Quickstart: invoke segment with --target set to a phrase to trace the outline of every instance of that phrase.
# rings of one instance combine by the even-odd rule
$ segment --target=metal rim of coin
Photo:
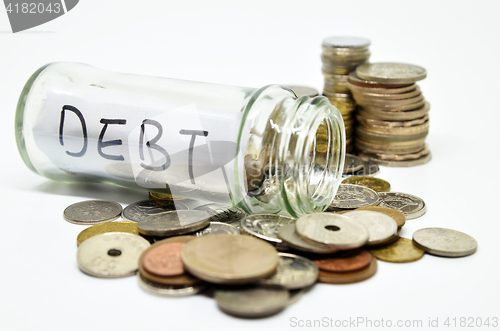
[[[297,220],[296,229],[297,234],[307,241],[312,241],[313,243],[326,245],[334,247],[338,249],[354,249],[362,246],[368,241],[369,233],[367,229],[360,223],[355,221],[348,217],[331,213],[316,213],[314,214],[308,214],[301,217]]]
[[[309,259],[294,254],[286,253],[278,253],[279,261],[276,273],[269,278],[262,279],[258,283],[258,285],[263,286],[278,287],[285,288],[290,290],[304,288],[312,285],[316,282],[318,275],[318,267]]]
[[[430,115],[426,114],[420,118],[402,121],[392,121],[368,118],[360,115],[356,115],[356,120],[360,123],[365,126],[372,126],[388,128],[401,128],[406,127],[417,126],[425,123],[429,121],[429,116]]]
[[[346,251],[349,253],[343,255],[317,259],[313,260],[320,270],[332,272],[346,272],[355,271],[364,268],[370,264],[372,259],[372,255],[366,250],[357,250],[359,251],[352,252]]]
[[[368,206],[364,207],[361,207],[355,210],[368,210],[382,213],[394,219],[397,224],[398,228],[400,228],[405,225],[406,221],[406,217],[404,214],[397,210],[392,208],[377,206]]]
[[[75,224],[86,225],[99,224],[97,223],[109,222],[118,218],[122,212],[122,206],[117,202],[102,200],[87,200],[85,201],[78,202],[69,206],[64,210],[63,215],[64,219],[69,222]]]
[[[379,159],[372,155],[361,153],[359,155],[366,159],[370,159],[379,164],[384,166],[391,167],[411,167],[428,163],[432,158],[432,154],[430,151],[428,154],[419,158],[414,160],[396,161],[391,161]]]
[[[420,248],[433,255],[447,257],[461,257],[470,255],[476,252],[477,248],[477,241],[471,236],[462,232],[455,230],[443,228],[425,228],[417,231],[413,234],[413,242]]]
[[[96,235],[104,233],[115,232],[121,232],[130,233],[135,235],[139,235],[139,234],[136,222],[126,221],[115,221],[113,222],[108,222],[96,224],[85,229],[78,234],[76,241],[78,246],[83,242],[88,239]]]
[[[371,81],[375,81],[380,83],[399,84],[411,84],[423,79],[426,77],[427,73],[424,68],[414,65],[402,63],[370,63],[361,65],[356,68],[356,74],[359,78]]]
[[[381,192],[389,192],[391,188],[390,183],[382,179],[376,177],[370,176],[352,176],[347,178],[342,181],[342,184],[351,184],[363,186],[367,187],[373,190],[378,193]]]
[[[278,228],[278,235],[289,247],[299,251],[317,254],[330,254],[334,253],[338,251],[338,249],[331,247],[323,246],[325,245],[314,244],[304,240],[296,233],[295,229],[295,225],[284,225]]]
[[[367,125],[364,123],[359,123],[359,127],[360,127],[364,130],[369,132],[382,134],[390,136],[402,136],[413,135],[425,132],[428,132],[430,124],[428,120],[421,124],[412,126],[404,127],[388,127],[372,125]]]
[[[168,200],[150,199],[136,202],[129,205],[123,209],[122,214],[122,218],[129,221],[139,222],[142,219],[149,216],[166,212],[174,210],[188,210],[188,207],[182,203],[174,200]]]
[[[418,140],[425,139],[428,134],[428,131],[416,134],[406,135],[394,135],[384,134],[367,131],[359,125],[356,129],[356,136],[360,139],[382,144],[397,144],[402,145],[407,144],[405,145],[412,144]]]
[[[289,291],[285,289],[273,288],[247,287],[249,288],[237,289],[219,289],[215,291],[215,299],[221,310],[229,314],[240,317],[252,318],[270,316],[284,309],[289,304],[290,298]]]
[[[408,263],[417,261],[421,259],[424,255],[424,250],[416,246],[411,239],[400,237],[398,240],[386,246],[378,248],[371,248],[370,252],[373,256],[379,260],[386,262],[397,263]]]
[[[380,244],[385,242],[396,235],[398,228],[396,221],[391,217],[379,212],[364,210],[354,210],[343,213],[344,216],[349,217],[357,222],[361,223],[367,229],[369,234],[369,238],[366,244],[367,246],[371,246]]]
[[[385,120],[401,120],[399,121],[411,120],[423,117],[430,111],[430,104],[426,101],[422,107],[416,109],[396,112],[383,110],[366,109],[362,107],[358,107],[358,115],[367,118],[371,118]]]
[[[356,75],[356,71],[355,70],[348,73],[348,82],[353,85],[361,87],[372,88],[401,88],[406,87],[413,84],[414,83],[402,83],[404,84],[396,83],[383,83],[375,81],[367,80],[361,78]]]
[[[291,85],[287,85],[287,87],[293,91],[296,95],[298,97],[305,95],[310,97],[314,97],[319,95],[319,91],[312,87],[307,86]]]
[[[155,283],[148,280],[139,274],[137,278],[140,286],[146,291],[152,294],[163,296],[172,297],[181,297],[188,296],[196,294],[200,292],[205,288],[205,284],[201,284],[190,286],[183,286],[167,285]]]
[[[422,92],[418,87],[413,88],[415,89],[402,93],[391,93],[387,94],[379,93],[371,93],[367,92],[359,93],[353,90],[353,96],[355,100],[362,100],[370,105],[370,102],[377,103],[383,103],[389,101],[395,102],[399,100],[406,100],[420,97]]]
[[[190,273],[199,278],[213,283],[224,284],[243,284],[255,282],[262,278],[270,276],[275,272],[278,265],[278,255],[276,249],[270,244],[262,240],[249,236],[218,234],[219,235],[197,237],[197,239],[187,243],[182,251],[181,256],[184,266]]]
[[[369,111],[376,112],[391,112],[398,113],[406,111],[410,111],[419,109],[425,106],[426,101],[422,98],[421,100],[413,103],[397,105],[371,105],[373,104],[365,105],[360,105],[361,108]]]
[[[355,209],[361,207],[368,206],[376,204],[379,199],[379,195],[373,190],[367,187],[359,185],[349,184],[340,184],[336,194],[333,200],[330,205],[330,208],[337,209]]]
[[[343,173],[350,173],[358,171],[362,169],[364,164],[362,159],[354,155],[350,154],[346,154],[345,159],[343,171]]]
[[[209,224],[210,215],[205,212],[193,210],[179,210],[175,211],[171,211],[146,217],[142,219],[138,222],[138,229],[141,234],[152,236],[171,236],[189,233],[197,231],[208,226]]]
[[[194,233],[193,234],[193,235],[198,236],[210,235],[221,234],[231,234],[238,235],[240,234],[240,230],[234,225],[228,223],[216,222],[210,222],[208,226]]]
[[[278,237],[277,232],[279,227],[283,225],[294,224],[296,223],[296,219],[289,217],[279,215],[271,214],[252,214],[254,215],[249,215],[242,219],[240,229],[247,234],[258,238],[264,240],[273,244],[282,244],[282,240]]]
[[[148,241],[141,237],[130,233],[114,232],[99,234],[88,239],[79,246],[77,253],[77,261],[80,268],[85,273],[96,277],[107,278],[115,278],[129,276],[135,274],[138,268],[138,261],[141,254],[151,245]]]
[[[411,153],[416,152],[422,150],[425,146],[425,137],[424,139],[418,140],[410,144],[393,146],[385,144],[380,144],[369,142],[364,140],[356,139],[355,142],[357,149],[365,153],[371,154],[382,153],[391,153],[398,154]]]
[[[404,214],[407,220],[417,218],[425,214],[426,210],[426,205],[424,201],[420,198],[414,195],[398,192],[384,192],[379,194],[379,200],[377,204],[378,206],[390,208],[397,210]]]
[[[387,100],[381,99],[369,98],[365,96],[355,95],[354,96],[356,103],[364,107],[371,108],[392,109],[398,109],[401,107],[409,107],[409,105],[414,105],[422,102],[425,99],[421,93],[416,96],[409,98],[405,99]]]
[[[363,157],[369,157],[378,160],[390,162],[411,161],[420,159],[427,156],[430,152],[426,143],[422,148],[416,151],[410,152],[401,153],[385,152],[378,152],[374,153],[365,151],[363,151]]]
[[[320,283],[337,284],[349,284],[363,281],[372,277],[376,273],[378,264],[376,259],[372,258],[369,265],[361,269],[355,271],[345,272],[330,272],[322,270],[319,271],[318,279]]]
[[[407,85],[403,87],[395,87],[397,88],[391,87],[364,87],[352,84],[347,81],[349,87],[354,94],[358,93],[359,94],[380,94],[387,95],[405,93],[415,90],[418,86],[417,84],[413,84]],[[347,78],[350,76],[346,76]]]
[[[325,47],[340,48],[349,48],[347,49],[355,48],[353,49],[360,48],[365,48],[369,46],[371,42],[369,39],[361,37],[347,36],[334,36],[328,37],[323,39],[322,45]]]

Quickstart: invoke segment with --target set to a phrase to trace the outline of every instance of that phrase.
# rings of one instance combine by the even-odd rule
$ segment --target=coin
[[[182,249],[186,243],[176,242],[168,242],[166,243],[162,243],[150,249],[145,255],[143,261],[143,266],[145,270],[152,274],[159,276],[177,276],[182,274],[185,272],[183,266],[180,256]]]
[[[295,224],[291,224],[289,225],[284,225],[278,228],[278,237],[284,241],[288,246],[299,251],[318,254],[331,254],[337,251],[337,249],[332,247],[311,243],[304,240],[296,233],[295,228]]]
[[[439,256],[450,257],[461,257],[473,254],[477,249],[477,241],[472,237],[462,232],[450,229],[440,228],[426,228],[416,231],[413,235],[413,240],[416,245],[431,254]]]
[[[316,282],[318,275],[318,267],[310,260],[297,255],[286,253],[278,253],[279,261],[276,273],[271,277],[260,280],[257,284],[262,286],[279,287],[290,289],[298,289],[310,286]]]
[[[343,180],[341,184],[353,184],[362,186],[367,187],[377,192],[386,192],[390,191],[390,183],[382,179],[374,177],[368,176],[353,176]]]
[[[347,272],[331,272],[320,270],[318,277],[319,282],[323,283],[334,284],[348,284],[363,281],[371,277],[376,273],[377,269],[377,260],[372,258],[369,265],[361,269],[353,271]]]
[[[404,214],[396,209],[378,206],[368,206],[364,207],[361,207],[355,210],[366,210],[378,212],[382,213],[393,218],[399,228],[400,228],[405,224],[406,220],[406,218]]]
[[[141,237],[133,234],[127,233],[114,232],[112,233],[105,233],[96,235],[84,241],[79,247],[77,253],[77,261],[80,268],[84,272],[93,276],[107,278],[123,277],[135,274],[138,267],[138,258],[150,245],[148,241]]]
[[[197,239],[187,243],[182,252],[181,257],[185,268],[192,274],[199,278],[213,283],[224,284],[242,284],[255,282],[260,279],[272,275],[276,270],[278,263],[278,257],[276,249],[271,245],[264,241],[253,237],[236,235],[221,234],[217,235],[197,237]]]
[[[374,88],[399,88],[406,87],[413,84],[403,83],[404,84],[383,83],[375,81],[367,80],[361,78],[357,76],[355,71],[353,71],[349,73],[348,80],[349,86],[353,85],[361,87]]]
[[[296,220],[289,217],[271,214],[255,214],[246,216],[241,222],[241,230],[245,233],[251,235],[269,242],[273,244],[281,244],[282,240],[278,236],[278,228],[283,225],[295,224]]]
[[[205,228],[193,234],[196,236],[212,235],[217,234],[231,234],[238,235],[240,234],[240,230],[235,226],[227,223],[217,222],[210,222],[210,224]]]
[[[424,116],[415,119],[402,121],[394,121],[375,119],[369,118],[362,116],[357,116],[356,118],[361,125],[366,126],[370,126],[390,128],[398,128],[415,126],[423,124],[429,121],[429,115],[425,114]]]
[[[429,152],[428,154],[421,157],[417,159],[411,160],[394,161],[388,160],[379,159],[373,156],[374,155],[364,154],[360,153],[360,156],[362,156],[365,158],[369,158],[378,163],[381,165],[389,167],[411,167],[428,163],[432,158],[432,154]]]
[[[188,296],[196,294],[200,292],[205,288],[205,284],[201,284],[190,286],[178,286],[158,284],[150,281],[145,278],[141,275],[139,275],[138,278],[139,285],[146,291],[152,294],[163,296],[172,297],[181,297]]]
[[[346,209],[353,209],[376,204],[379,198],[378,194],[373,190],[369,188],[363,186],[350,184],[341,184],[330,206],[331,208]]]
[[[381,243],[396,235],[398,227],[396,221],[390,217],[382,213],[377,212],[373,211],[363,210],[356,210],[344,213],[343,215],[348,217],[356,221],[361,223],[368,231],[369,235],[369,239],[366,245],[376,245]]]
[[[344,48],[367,48],[370,44],[370,40],[366,38],[349,36],[334,36],[328,37],[323,39],[322,45],[325,47]]]
[[[423,117],[428,113],[430,109],[430,105],[428,102],[424,102],[424,105],[421,107],[416,109],[403,111],[396,111],[373,109],[366,109],[362,107],[358,107],[358,114],[365,118],[370,118],[386,120],[392,120],[396,121],[400,120],[402,121],[407,120],[411,120]]]
[[[306,86],[300,86],[288,85],[288,86],[296,95],[298,97],[305,95],[310,97],[314,97],[319,95],[319,92],[314,88]]]
[[[363,246],[368,240],[369,235],[368,231],[361,223],[354,221],[348,217],[331,213],[315,213],[302,216],[297,220],[296,227],[297,234],[307,241],[309,240],[315,243],[332,246],[338,249],[351,249]]]
[[[79,233],[77,237],[77,246],[78,246],[87,239],[94,236],[102,233],[117,232],[124,232],[139,235],[138,229],[137,227],[137,223],[128,221],[115,221],[113,222],[108,222],[104,223],[96,224],[87,228]]]
[[[277,313],[282,310],[288,305],[290,298],[288,290],[285,289],[273,288],[246,287],[248,288],[218,289],[215,293],[215,299],[220,309],[229,314],[241,317],[252,318],[268,316]]]
[[[413,241],[409,239],[401,237],[396,241],[388,245],[383,247],[370,249],[371,254],[381,261],[396,263],[403,263],[412,262],[416,261],[420,259],[424,256],[424,250],[421,249],[414,245]]]
[[[122,213],[122,218],[131,221],[138,222],[144,218],[150,216],[167,212],[174,210],[187,210],[188,208],[183,204],[177,201],[165,200],[146,200],[142,201],[136,202],[125,207]]]
[[[193,210],[177,210],[154,215],[141,219],[138,223],[139,233],[151,236],[168,236],[184,234],[199,230],[209,225],[209,221],[210,215],[205,212]]]
[[[405,193],[395,192],[386,192],[382,193],[379,193],[380,200],[378,201],[377,205],[383,207],[391,208],[401,212],[405,215],[407,220],[417,218],[423,215],[426,211],[426,206],[423,200],[416,196]]]
[[[237,207],[231,206],[227,206],[213,203],[215,204],[209,204],[197,207],[194,209],[207,212],[211,215],[210,222],[224,222],[232,224],[240,222],[242,218],[248,215],[243,209]]]
[[[372,255],[368,251],[364,250],[358,250],[353,252],[347,251],[343,254],[337,255],[330,257],[312,260],[319,268],[321,270],[332,272],[348,272],[358,270],[368,266],[372,259]]]
[[[410,84],[425,78],[427,74],[425,69],[421,67],[413,65],[400,63],[370,63],[361,65],[356,68],[356,74],[359,78],[367,80],[374,81],[381,83],[398,84]]]
[[[86,201],[82,201],[71,205],[66,208],[63,213],[64,219],[70,223],[86,225],[107,222],[111,221],[120,217],[122,209],[121,205],[116,202],[101,200],[88,200]]]
[[[356,139],[356,145],[358,149],[363,151],[363,155],[366,151],[367,154],[386,153],[398,153],[402,154],[407,153],[413,153],[422,150],[425,146],[425,139],[417,140],[413,142],[409,142],[404,144],[390,144],[392,145],[373,143],[362,140]]]
[[[348,78],[350,76],[347,76],[347,85],[354,95],[355,93],[364,94],[384,94],[384,95],[405,93],[416,90],[418,86],[414,84],[407,85],[403,87],[393,87],[389,86],[381,87],[364,87],[356,85],[349,83]]]
[[[343,171],[343,173],[350,173],[361,170],[362,169],[364,164],[362,160],[358,157],[354,155],[350,154],[346,154]]]

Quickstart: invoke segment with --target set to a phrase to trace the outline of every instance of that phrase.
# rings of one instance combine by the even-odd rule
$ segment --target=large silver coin
[[[122,206],[116,202],[100,200],[87,200],[70,205],[64,210],[63,215],[65,220],[71,223],[76,224],[88,225],[112,221],[113,220],[119,218],[122,211]]]
[[[258,284],[263,286],[280,287],[288,289],[298,289],[310,286],[316,282],[319,271],[317,266],[310,260],[297,255],[286,253],[278,253],[279,257],[279,262],[276,273],[272,277],[260,280]]]
[[[359,78],[371,81],[375,81],[380,83],[397,84],[411,84],[416,82],[425,78],[427,73],[425,69],[421,67],[413,65],[400,63],[368,63],[360,65],[356,69],[356,74]]]
[[[305,95],[310,97],[314,97],[319,95],[319,91],[314,88],[306,86],[300,86],[288,85],[288,86],[296,95],[298,97]]]
[[[342,215],[351,218],[360,223],[367,228],[369,233],[369,237],[367,245],[375,245],[380,244],[386,242],[390,238],[395,236],[398,228],[395,220],[389,216],[379,212],[364,210],[356,210],[354,211],[347,212]]]
[[[209,235],[220,234],[233,234],[238,235],[240,234],[240,230],[235,226],[227,223],[217,222],[210,222],[209,226],[195,233],[194,234],[194,235],[199,236]]]
[[[296,220],[289,217],[271,214],[255,214],[245,217],[241,222],[241,230],[245,233],[264,240],[269,242],[273,244],[281,244],[282,240],[278,236],[278,228],[284,225],[295,224]]]
[[[326,246],[318,244],[314,244],[304,240],[296,233],[294,224],[289,225],[284,225],[278,228],[278,237],[283,240],[285,244],[291,248],[299,251],[317,254],[331,254],[339,251],[335,248]]]
[[[379,195],[373,190],[369,188],[363,186],[350,184],[341,184],[330,206],[331,208],[338,209],[353,209],[372,205],[376,204],[379,199]]]
[[[172,211],[150,216],[142,219],[138,223],[138,229],[141,234],[152,236],[169,236],[185,234],[199,230],[209,225],[210,215],[205,212],[193,210],[179,210],[177,211]]]
[[[344,174],[346,174],[359,171],[363,169],[364,163],[362,159],[354,155],[350,154],[346,154],[344,166],[343,171]]]
[[[288,305],[290,298],[289,291],[285,289],[270,288],[248,287],[250,288],[236,289],[216,290],[215,294],[215,298],[221,310],[229,314],[241,317],[254,318],[268,316],[277,313],[282,310]]]
[[[147,217],[175,210],[187,210],[188,208],[182,203],[177,201],[167,200],[146,200],[142,201],[136,202],[125,207],[122,213],[122,218],[126,220],[137,222]]]
[[[302,216],[297,220],[296,227],[297,233],[303,238],[321,244],[332,246],[338,249],[352,249],[363,246],[368,240],[369,236],[369,232],[362,224],[342,215],[330,213],[315,213]]]
[[[138,268],[138,261],[140,256],[151,244],[142,237],[129,233],[113,232],[115,233],[105,233],[94,236],[84,241],[79,247],[77,253],[77,261],[81,270],[86,273],[93,276],[107,278],[112,278],[128,276],[134,274]]]
[[[174,286],[155,283],[149,281],[145,279],[139,273],[138,278],[139,285],[146,291],[152,294],[163,296],[172,297],[181,297],[188,296],[196,294],[200,292],[205,288],[205,284],[201,284],[192,286]]]
[[[323,39],[322,45],[325,47],[340,48],[367,48],[370,44],[370,40],[366,38],[359,37],[343,36],[334,36]]]
[[[241,219],[248,215],[243,209],[237,207],[231,206],[227,206],[219,204],[209,204],[200,206],[193,209],[207,212],[211,215],[210,222],[221,222],[233,224],[234,223],[240,223]]]
[[[379,195],[379,200],[376,205],[391,208],[397,210],[401,212],[405,215],[407,220],[417,218],[425,214],[426,210],[426,206],[423,200],[416,196],[405,193],[395,192],[380,192]]]
[[[416,245],[427,252],[434,255],[448,257],[460,257],[472,254],[477,250],[477,243],[475,239],[469,235],[452,229],[436,228],[426,228],[416,231],[413,235],[413,240]]]

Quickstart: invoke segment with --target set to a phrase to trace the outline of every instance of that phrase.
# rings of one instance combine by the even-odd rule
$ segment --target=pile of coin
[[[348,85],[358,106],[355,146],[359,156],[366,160],[370,159],[381,165],[402,167],[423,164],[430,160],[431,155],[425,141],[429,128],[429,113],[430,105],[425,100],[416,82],[426,77],[426,69],[417,66],[399,63],[367,63],[357,67],[355,71],[350,73],[348,79]]]
[[[350,91],[348,84],[349,73],[356,69],[357,66],[363,64],[369,59],[370,55],[368,48],[371,41],[365,38],[353,37],[338,37],[329,37],[324,39],[322,45],[323,52],[321,57],[323,65],[322,69],[325,80],[323,95],[327,97],[333,105],[337,107],[343,116],[346,132],[346,148],[348,153],[353,150],[354,122],[354,113],[356,109],[356,104]]]

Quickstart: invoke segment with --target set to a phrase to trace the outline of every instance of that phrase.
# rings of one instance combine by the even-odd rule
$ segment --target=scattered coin
[[[208,226],[205,228],[193,234],[193,235],[198,236],[210,235],[221,234],[231,234],[238,235],[240,234],[240,230],[235,226],[227,223],[217,222],[210,222]]]
[[[367,267],[370,263],[372,259],[372,255],[368,251],[364,250],[359,250],[353,252],[347,251],[343,254],[333,256],[314,260],[313,261],[319,268],[321,270],[332,272],[346,272],[355,271]]]
[[[413,240],[416,245],[431,254],[439,256],[450,257],[461,257],[473,254],[477,249],[477,243],[474,238],[462,232],[450,229],[438,228],[426,228],[416,231],[413,235]]]
[[[369,236],[368,243],[367,241],[366,245],[377,245],[388,240],[390,238],[396,235],[398,227],[396,221],[392,218],[384,214],[375,211],[361,210],[357,210],[344,213],[343,215],[349,217],[354,220],[361,223],[368,230]]]
[[[319,95],[319,92],[314,88],[306,86],[298,86],[288,85],[288,86],[296,95],[298,97],[305,95],[311,97],[315,97]]]
[[[369,206],[365,207],[361,207],[355,210],[368,210],[382,213],[392,218],[396,221],[398,228],[400,228],[405,224],[406,220],[406,218],[404,214],[397,210],[396,209],[378,206]]]
[[[236,207],[217,204],[209,204],[197,207],[194,209],[209,213],[211,215],[210,222],[223,222],[232,224],[239,223],[247,214],[243,209]]]
[[[373,155],[363,153],[360,153],[360,157],[363,154],[363,158],[366,159],[370,159],[380,164],[381,165],[389,167],[411,167],[428,163],[432,158],[432,155],[429,151],[429,153],[418,158],[413,160],[409,160],[395,161],[380,159]]]
[[[77,253],[77,261],[81,270],[90,275],[98,277],[111,278],[128,276],[135,274],[138,268],[138,260],[140,256],[150,245],[148,241],[141,237],[130,233],[124,233],[114,232],[112,233],[105,233],[94,236],[84,241],[79,247]]]
[[[426,206],[423,200],[416,196],[405,193],[393,192],[384,192],[379,194],[379,200],[377,204],[378,206],[390,208],[394,209],[404,214],[407,220],[417,218],[425,214],[426,210]]]
[[[354,155],[350,154],[346,154],[346,155],[343,172],[344,174],[348,173],[352,173],[363,169],[364,163],[362,159]]]
[[[185,205],[180,202],[171,200],[146,200],[142,201],[136,202],[125,207],[122,213],[122,218],[131,221],[138,222],[144,218],[155,215],[167,212],[174,210],[186,210],[188,209]]]
[[[401,237],[396,241],[388,245],[383,247],[370,249],[371,254],[381,261],[396,263],[405,263],[412,262],[416,261],[420,259],[424,256],[424,250],[421,249],[414,245],[413,241],[409,239]]]
[[[285,225],[295,224],[296,220],[289,217],[271,214],[254,214],[246,216],[241,222],[241,230],[245,233],[251,235],[269,242],[273,244],[281,244],[282,240],[278,236],[278,227]]]
[[[184,274],[184,268],[180,257],[182,249],[186,243],[178,242],[163,242],[153,247],[145,254],[142,262],[145,270],[152,274],[159,276],[176,276]]]
[[[137,223],[128,221],[115,221],[113,222],[108,222],[104,223],[96,224],[87,228],[79,233],[77,237],[77,246],[78,246],[87,239],[99,234],[113,232],[122,232],[134,234],[139,235],[138,229],[137,227]]]
[[[369,188],[373,190],[378,193],[379,192],[389,192],[391,187],[389,182],[379,178],[368,176],[353,176],[343,180],[341,184],[352,184],[364,186]]]
[[[159,284],[152,282],[146,279],[141,275],[139,275],[138,278],[139,285],[146,291],[150,293],[162,296],[173,297],[181,297],[188,296],[196,294],[200,292],[205,288],[205,284],[201,284],[190,286],[176,286]]]
[[[416,82],[425,78],[427,73],[425,69],[421,67],[413,65],[400,63],[370,63],[368,64],[363,64],[356,68],[356,74],[359,78],[367,80],[374,81],[381,83],[398,84],[411,84]]]
[[[348,284],[363,281],[371,277],[376,273],[377,269],[377,260],[372,258],[369,265],[361,269],[355,271],[343,272],[332,272],[321,270],[319,272],[318,278],[319,282],[323,283],[336,284]]]
[[[310,286],[316,282],[318,275],[318,267],[310,260],[297,255],[286,253],[278,253],[279,257],[279,261],[276,273],[272,277],[263,279],[257,283],[262,286],[280,287],[288,289],[298,289]]]
[[[180,210],[176,211],[170,211],[154,215],[141,219],[138,224],[139,233],[151,236],[168,236],[184,234],[199,230],[209,225],[209,221],[210,215],[205,212],[193,210]]]
[[[63,212],[64,219],[70,223],[86,225],[108,222],[118,218],[122,212],[122,208],[120,204],[116,202],[101,200],[87,200],[70,205]]]
[[[338,251],[333,247],[328,247],[323,245],[315,244],[308,242],[304,240],[296,233],[295,228],[295,224],[291,224],[289,225],[284,225],[278,228],[278,237],[284,241],[288,246],[294,249],[299,251],[317,254],[331,254]]]
[[[336,194],[334,199],[330,205],[331,208],[344,209],[353,209],[372,205],[376,204],[379,199],[379,195],[373,190],[364,186],[348,184],[341,184]]]
[[[184,266],[189,272],[199,278],[213,283],[224,284],[238,284],[251,283],[271,275],[275,272],[278,264],[278,257],[276,249],[271,245],[262,240],[248,236],[221,234],[210,236],[203,236],[187,243],[183,250],[181,255]]]

